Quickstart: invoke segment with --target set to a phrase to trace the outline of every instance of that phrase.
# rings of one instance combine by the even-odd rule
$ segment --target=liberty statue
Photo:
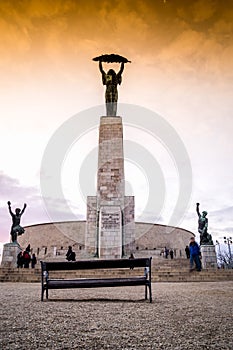
[[[107,116],[116,116],[117,112],[118,92],[117,85],[121,85],[122,79],[122,75],[124,68],[124,64],[128,62],[130,62],[125,58],[119,55],[113,54],[109,55],[107,54],[95,58],[92,60],[97,61],[99,61],[99,69],[102,75],[102,79],[103,85],[107,86],[106,87],[105,98],[106,108],[106,112]],[[113,69],[109,69],[106,74],[103,68],[102,62],[113,63],[113,62],[117,63],[121,63],[120,69],[117,74]]]

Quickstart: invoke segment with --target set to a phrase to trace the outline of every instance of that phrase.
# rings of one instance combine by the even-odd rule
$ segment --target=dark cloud
[[[227,229],[227,231],[229,231],[229,227],[231,223],[231,230],[233,233],[233,206],[230,207],[224,208],[220,210],[209,213],[211,214],[211,217],[217,224],[219,228],[221,224],[222,226],[221,230],[222,229],[223,230]]]

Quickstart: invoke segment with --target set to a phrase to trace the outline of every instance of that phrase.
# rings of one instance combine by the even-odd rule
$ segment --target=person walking
[[[193,265],[195,262],[196,269],[197,271],[201,271],[200,250],[199,246],[196,241],[195,243],[195,238],[193,237],[191,237],[189,246],[190,254],[190,271],[193,271]]]

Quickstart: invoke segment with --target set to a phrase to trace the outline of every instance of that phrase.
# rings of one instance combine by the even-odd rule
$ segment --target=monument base
[[[216,255],[215,246],[213,245],[201,245],[200,248],[201,253],[202,257],[202,268],[205,269],[217,269],[217,259]]]
[[[13,268],[17,267],[17,256],[22,250],[19,244],[15,242],[13,243],[8,243],[4,244],[3,249],[2,259],[1,266],[4,267],[13,267]]]
[[[102,259],[113,259],[115,258],[120,259],[122,256],[122,215],[120,206],[104,206],[100,208],[99,229],[99,257]]]

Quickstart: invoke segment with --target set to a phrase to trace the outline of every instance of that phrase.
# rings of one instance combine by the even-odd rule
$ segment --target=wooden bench
[[[134,259],[130,259],[94,260],[83,260],[72,262],[51,262],[41,261],[41,302],[44,298],[44,293],[46,290],[46,299],[48,299],[48,290],[51,289],[84,288],[107,287],[134,286],[145,285],[145,299],[147,299],[148,292],[149,290],[149,299],[152,303],[151,278],[151,258],[136,258]],[[66,278],[64,279],[50,278],[49,274],[52,271],[66,271],[68,277],[69,271],[78,270],[94,270],[97,269],[105,269],[109,270],[115,269],[129,269],[129,277],[98,278],[86,278],[70,279]],[[135,276],[137,270],[138,273],[142,272],[139,276]],[[136,271],[130,272],[134,267]],[[139,268],[143,268],[143,273]]]

